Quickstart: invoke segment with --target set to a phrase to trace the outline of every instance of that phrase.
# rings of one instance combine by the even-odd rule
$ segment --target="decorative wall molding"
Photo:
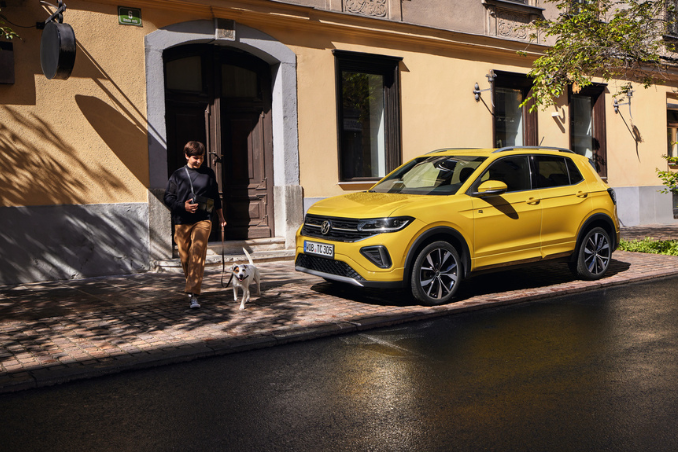
[[[351,13],[374,17],[387,17],[388,7],[387,0],[345,0],[344,7],[345,11]]]
[[[528,30],[522,27],[528,25],[531,21],[530,16],[501,9],[496,12],[496,35],[500,37],[527,40],[528,38]]]
[[[543,8],[533,6],[504,0],[483,0],[483,4],[486,9],[486,34],[490,36],[495,36],[507,39],[528,41],[530,32],[524,26],[537,19],[543,17]]]

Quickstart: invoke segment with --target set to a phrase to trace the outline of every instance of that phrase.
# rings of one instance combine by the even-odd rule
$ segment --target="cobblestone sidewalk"
[[[564,264],[546,264],[537,268],[514,270],[475,277],[463,282],[458,302],[436,307],[418,306],[403,292],[368,291],[326,282],[322,279],[294,271],[293,261],[284,261],[259,264],[263,277],[261,297],[253,296],[245,311],[240,311],[231,291],[220,288],[220,273],[208,272],[199,310],[190,310],[182,292],[183,275],[153,273],[0,287],[0,393],[50,385],[72,380],[276,345],[330,335],[512,303],[532,301],[554,296],[678,274],[678,257],[616,252],[607,277],[591,282],[575,280]],[[663,239],[678,239],[678,226],[624,230],[624,238],[662,235]]]

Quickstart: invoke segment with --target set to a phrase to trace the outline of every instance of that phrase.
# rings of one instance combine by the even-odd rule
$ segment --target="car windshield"
[[[462,185],[480,164],[484,161],[487,157],[469,156],[423,156],[407,163],[373,187],[369,192],[432,195],[451,195],[456,193]]]

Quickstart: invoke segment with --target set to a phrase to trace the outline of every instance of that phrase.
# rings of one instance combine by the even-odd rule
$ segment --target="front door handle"
[[[538,198],[530,197],[529,199],[528,197],[527,204],[530,205],[537,205],[539,204],[541,200]]]

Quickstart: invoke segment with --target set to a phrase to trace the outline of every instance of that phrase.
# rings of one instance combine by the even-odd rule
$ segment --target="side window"
[[[570,159],[566,158],[567,165],[570,178],[570,184],[574,185],[579,183],[584,180],[584,178],[575,163]]]
[[[400,165],[400,139],[399,64],[401,58],[334,50],[336,67],[339,169],[339,181],[378,180]]]
[[[504,182],[508,187],[507,192],[522,191],[531,189],[529,162],[527,156],[513,156],[500,159],[495,162],[487,169],[486,174],[489,174],[489,179]],[[480,180],[486,180],[485,175]]]
[[[541,188],[555,187],[569,185],[570,181],[568,166],[564,157],[546,156],[536,156],[535,158],[537,170],[536,179],[536,187]]]

